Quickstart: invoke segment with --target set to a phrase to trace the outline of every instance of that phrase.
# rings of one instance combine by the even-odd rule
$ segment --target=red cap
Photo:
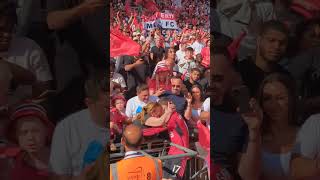
[[[126,102],[126,100],[123,96],[119,95],[115,95],[114,97],[113,95],[111,102],[112,106],[115,106],[115,101],[119,99],[124,100],[122,101]]]
[[[170,69],[166,66],[162,66],[164,67],[159,67],[156,72],[156,73],[163,72],[170,72]]]
[[[48,142],[50,142],[54,129],[55,126],[54,125],[48,118],[46,110],[40,105],[33,103],[24,103],[26,104],[19,105],[14,111],[10,117],[11,120],[8,127],[8,138],[13,141],[16,142],[15,133],[16,135],[16,125],[19,120],[24,117],[36,117],[47,127],[48,137]]]

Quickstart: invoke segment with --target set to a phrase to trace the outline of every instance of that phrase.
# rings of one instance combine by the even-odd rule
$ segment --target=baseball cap
[[[19,120],[20,120],[25,117],[35,117],[39,119],[47,128],[47,131],[49,135],[49,140],[51,139],[54,129],[54,125],[49,119],[47,115],[47,111],[40,105],[35,103],[31,103],[27,102],[20,105],[16,107],[12,114],[11,113],[8,129],[8,139],[14,141],[12,142],[16,142],[16,137],[15,139],[16,131],[16,126]]]
[[[165,72],[169,72],[170,71],[168,67],[166,66],[162,66],[164,67],[159,67],[156,72],[156,73]]]

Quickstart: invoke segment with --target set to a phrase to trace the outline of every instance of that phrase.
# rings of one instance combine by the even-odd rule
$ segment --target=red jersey
[[[187,125],[185,121],[179,113],[175,112],[171,115],[171,116],[168,122],[168,124],[167,126],[171,142],[187,148],[189,148],[189,131]],[[171,155],[175,155],[184,153],[185,152],[173,146],[171,147],[170,148],[168,154]]]
[[[110,115],[111,119],[110,117],[111,122],[115,123],[117,125],[121,132],[118,133],[122,133],[123,125],[124,122],[126,121],[127,117],[121,113],[115,108],[112,108],[110,111]],[[111,135],[112,137],[115,133],[115,132],[112,128],[111,130]]]
[[[15,161],[15,164],[10,174],[10,179],[13,180],[31,179],[34,180],[45,180],[49,179],[49,172],[47,171],[38,170],[32,167],[25,163],[25,162],[23,159],[23,153],[19,153]]]

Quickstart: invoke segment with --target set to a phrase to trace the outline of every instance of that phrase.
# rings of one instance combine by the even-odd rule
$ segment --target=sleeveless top
[[[197,108],[192,108],[192,118],[197,118],[197,120],[200,116],[201,110],[201,108],[199,108],[195,109]]]
[[[278,177],[284,176],[288,176],[289,174],[290,166],[291,152],[284,153],[280,154],[267,152],[263,150],[262,155],[262,170],[263,174],[269,175],[271,174],[274,176],[280,176]]]

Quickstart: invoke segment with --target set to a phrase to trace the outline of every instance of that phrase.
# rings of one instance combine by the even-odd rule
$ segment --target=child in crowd
[[[119,95],[117,95],[113,97],[111,102],[112,106],[111,110],[110,111],[110,128],[111,132],[110,143],[110,147],[111,151],[115,151],[116,149],[114,142],[120,142],[121,134],[122,134],[123,126],[126,123],[130,123],[130,119],[125,115],[125,105],[126,101],[124,97]]]
[[[12,142],[16,143],[17,147],[8,147],[3,149],[0,153],[2,156],[7,158],[9,162],[8,165],[11,167],[8,167],[9,171],[7,172],[10,180],[32,179],[33,180],[47,180],[50,176],[48,164],[50,151],[49,147],[51,139],[54,126],[47,116],[45,109],[39,105],[31,103],[27,103],[21,105],[17,107],[11,116],[10,121],[8,127],[8,139]]]

